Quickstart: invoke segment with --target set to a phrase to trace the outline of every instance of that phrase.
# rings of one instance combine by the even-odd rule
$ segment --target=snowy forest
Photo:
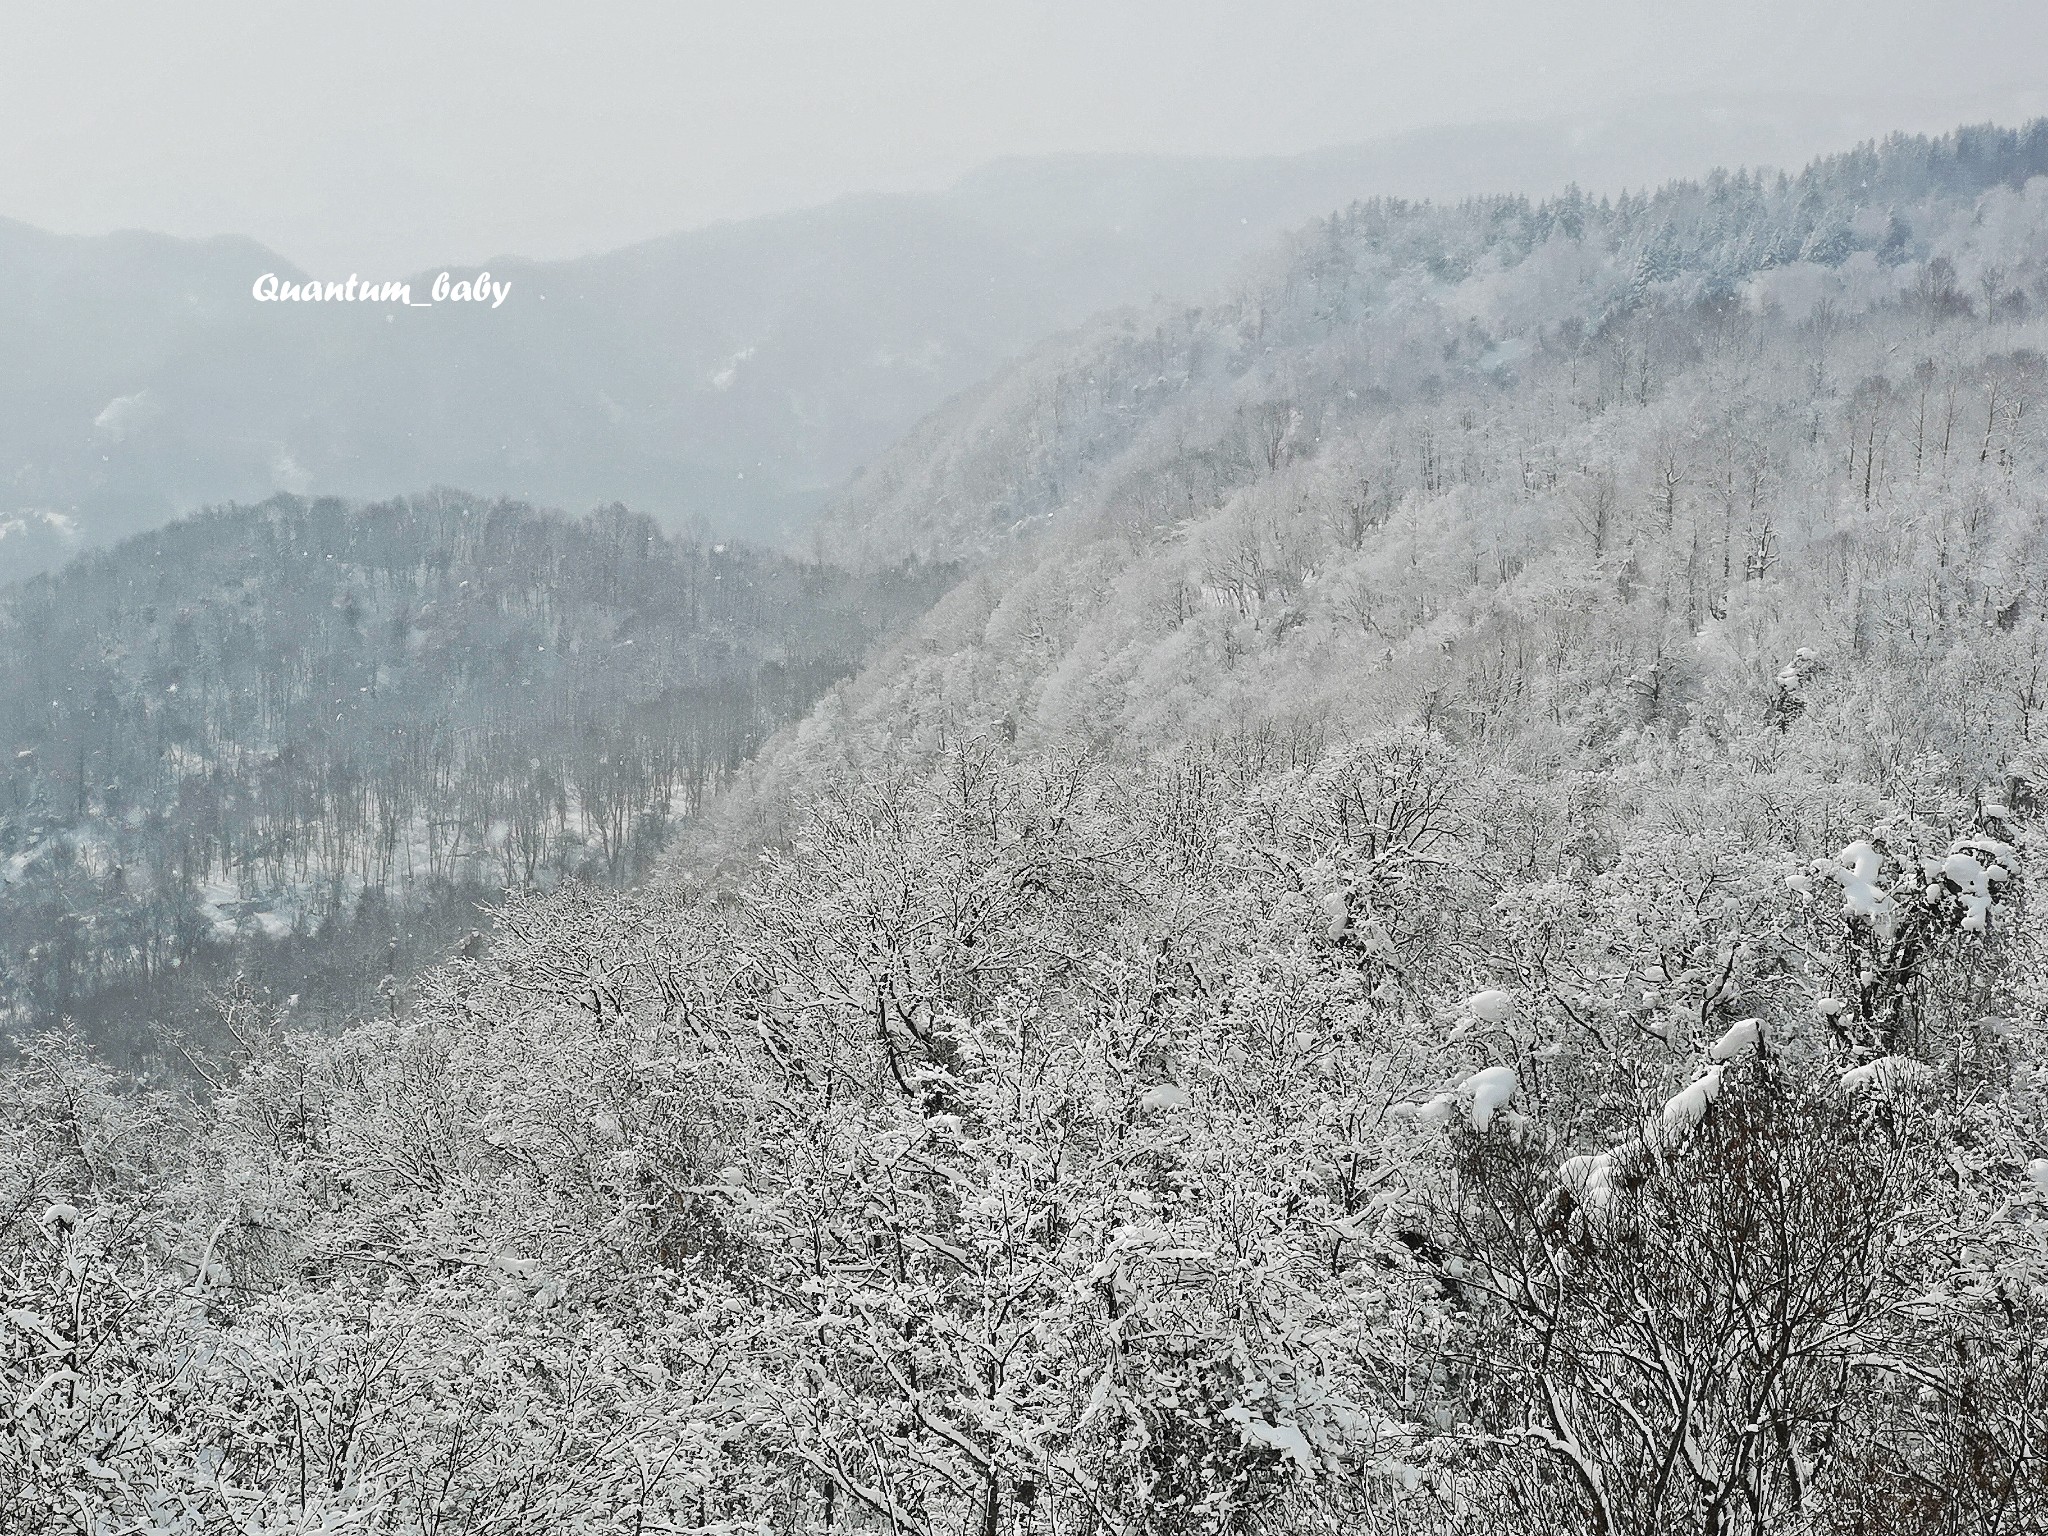
[[[644,870],[675,819],[696,811],[766,737],[852,669],[874,636],[930,603],[949,575],[911,565],[858,577],[737,543],[667,538],[650,520],[614,507],[580,520],[446,493],[364,507],[286,497],[191,518],[0,594],[0,1018],[31,1027],[68,1017],[125,1064],[155,1066],[171,1033],[211,1034],[216,994],[241,989],[299,1000],[311,1023],[389,1004],[412,972],[479,923],[478,904],[573,877],[615,884]]]
[[[42,1009],[0,1072],[0,1530],[159,1535],[890,1532],[892,1536],[1587,1533],[1591,1536],[2039,1536],[2048,1523],[2048,461],[2048,123],[1873,143],[1791,174],[1732,172],[1627,197],[1359,203],[1299,230],[1216,295],[1116,312],[1048,342],[936,412],[845,488],[801,560],[670,541],[624,512],[580,523],[448,497],[367,510],[282,502],[181,525],[5,595],[7,982]],[[510,892],[403,991],[315,1029],[277,989],[229,986],[179,1049],[108,1046],[60,1000],[240,917],[289,924],[434,879]]]

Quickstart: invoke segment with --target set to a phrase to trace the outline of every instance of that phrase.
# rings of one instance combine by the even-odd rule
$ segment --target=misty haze
[[[0,28],[0,1529],[93,1536],[812,1536],[1462,1536],[2048,1536],[2048,772],[2048,13],[2013,0],[1159,4],[398,5],[104,4],[20,7]]]

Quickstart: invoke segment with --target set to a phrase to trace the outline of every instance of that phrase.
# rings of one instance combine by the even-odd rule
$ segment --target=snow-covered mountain
[[[605,255],[543,263],[470,252],[451,278],[512,284],[502,304],[425,304],[438,273],[306,272],[249,239],[185,241],[138,233],[71,239],[0,221],[0,518],[39,508],[72,517],[86,543],[102,543],[198,506],[283,492],[380,498],[440,484],[574,510],[621,500],[675,525],[690,518],[758,538],[786,532],[931,409],[1046,337],[1107,308],[1211,291],[1279,232],[1365,197],[1552,191],[1573,180],[1598,193],[1737,163],[1788,162],[1879,127],[1829,105],[1764,101],[1670,103],[1598,121],[1443,129],[1291,157],[1227,160],[1103,156],[1000,162],[935,195],[854,198],[827,207],[683,233]],[[251,286],[268,271],[284,282],[407,281],[423,305],[255,303]],[[0,545],[0,580],[44,567],[60,550],[49,543]]]

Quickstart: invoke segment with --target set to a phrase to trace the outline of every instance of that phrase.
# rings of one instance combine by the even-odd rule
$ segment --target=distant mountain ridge
[[[348,272],[306,272],[251,239],[180,240],[137,232],[71,238],[0,220],[0,352],[14,364],[0,379],[0,524],[34,526],[39,537],[0,541],[0,581],[52,566],[73,547],[48,519],[69,519],[82,543],[99,544],[200,506],[285,492],[377,498],[439,483],[576,509],[621,500],[675,525],[698,516],[720,531],[767,537],[799,525],[845,478],[945,400],[1036,343],[1103,310],[1165,294],[1208,292],[1281,231],[1375,193],[1446,198],[1481,192],[1634,185],[1719,164],[1802,157],[1810,146],[1854,137],[1834,109],[1683,103],[1601,122],[1432,129],[1357,147],[1242,161],[1104,155],[998,162],[939,194],[859,197],[810,210],[691,231],[596,256],[545,263],[505,257],[480,264],[514,287],[504,306],[258,305],[249,288],[262,273],[345,281]],[[409,277],[424,297],[433,273],[359,273],[366,281]]]

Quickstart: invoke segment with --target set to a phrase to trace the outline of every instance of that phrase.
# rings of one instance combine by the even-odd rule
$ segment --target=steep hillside
[[[1561,764],[1655,728],[1737,730],[1801,649],[1851,669],[1860,687],[1908,690],[1875,716],[1857,688],[1824,691],[1841,739],[1876,755],[1936,747],[1995,777],[2008,728],[2029,739],[2037,708],[1987,680],[2031,663],[2039,614],[2032,408],[2040,383],[2044,130],[1891,143],[1817,164],[1794,179],[1725,177],[1620,202],[1492,200],[1458,207],[1363,205],[1301,233],[1232,298],[1123,316],[1049,345],[933,416],[859,481],[825,524],[818,547],[855,561],[944,552],[986,562],[930,619],[762,759],[760,795],[731,800],[739,849],[778,826],[779,806],[851,771],[989,731],[1037,749],[1080,740],[1128,752],[1231,741],[1284,758],[1332,737],[1410,715]],[[1961,692],[1922,692],[1930,668]]]
[[[1902,138],[1816,163],[1796,176],[1738,173],[1608,201],[1573,192],[1541,202],[1503,197],[1442,208],[1391,200],[1362,203],[1298,232],[1215,303],[1137,309],[1046,345],[936,413],[867,470],[826,517],[826,542],[882,550],[986,550],[1053,512],[1099,513],[1107,502],[1152,499],[1123,513],[1150,527],[1174,520],[1286,462],[1312,455],[1326,436],[1424,395],[1481,385],[1506,396],[1547,359],[1570,353],[1602,379],[1573,377],[1576,394],[1594,405],[1653,392],[1661,359],[1633,345],[1646,318],[1696,308],[1779,305],[1796,322],[1823,299],[1852,312],[1904,295],[1935,255],[1949,255],[1957,305],[2004,314],[2030,297],[2007,276],[2032,255],[2027,180],[2048,172],[2048,128],[1970,130],[1940,141]],[[1175,460],[1181,485],[1130,485],[1117,471]],[[2001,187],[2008,193],[1979,218],[1976,199]]]

